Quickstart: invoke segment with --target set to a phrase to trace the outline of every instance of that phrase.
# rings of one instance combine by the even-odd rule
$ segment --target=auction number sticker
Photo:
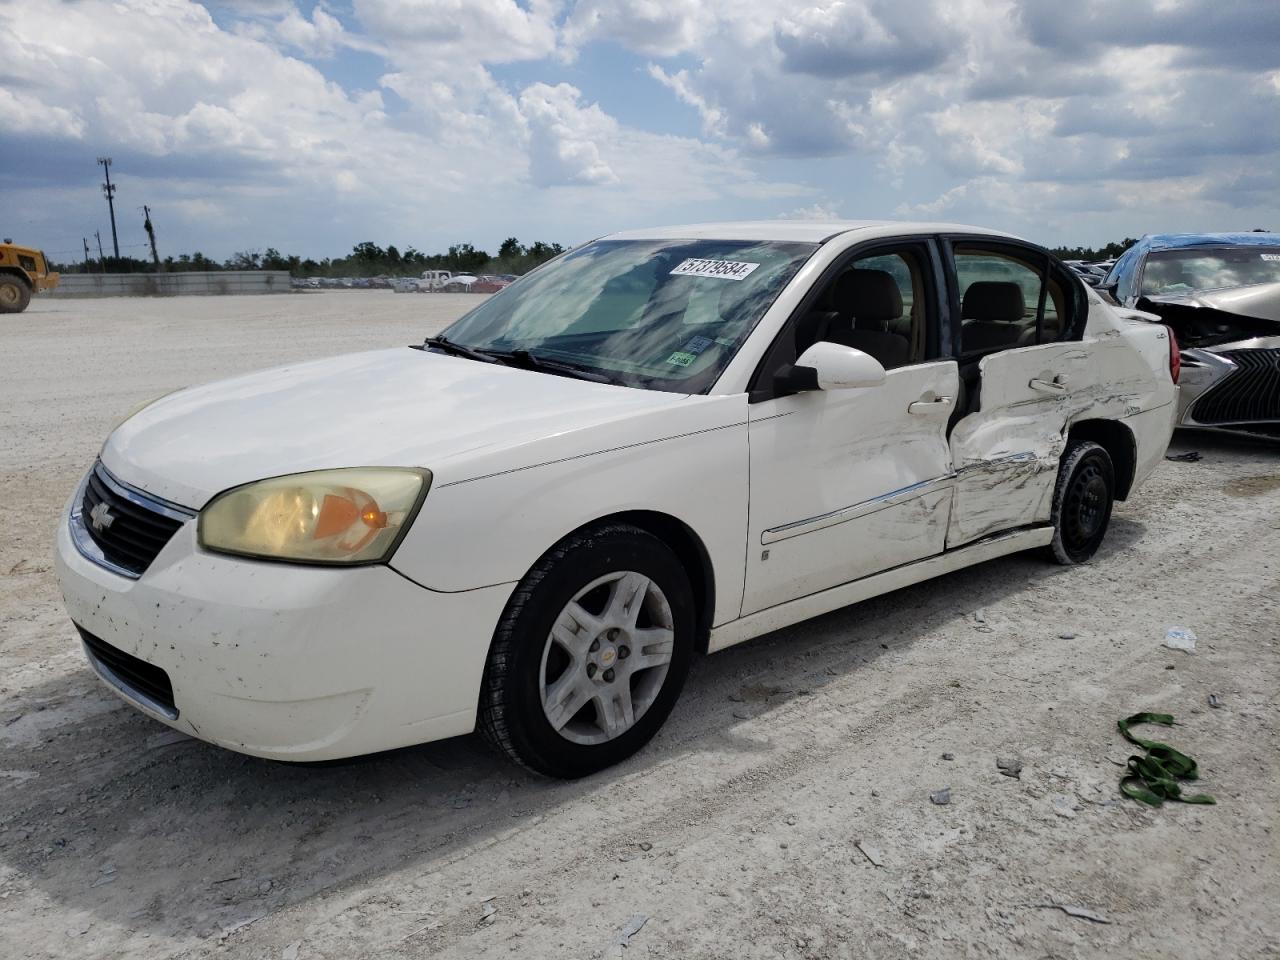
[[[757,263],[739,262],[710,259],[691,258],[684,261],[671,271],[671,275],[695,276],[738,281],[744,279],[761,265]]]
[[[1280,262],[1280,254],[1270,254],[1264,253],[1260,255],[1263,261],[1274,262]]]

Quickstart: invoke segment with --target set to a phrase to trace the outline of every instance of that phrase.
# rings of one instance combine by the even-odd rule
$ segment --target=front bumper
[[[1178,426],[1193,428],[1238,431],[1280,437],[1280,338],[1267,337],[1207,348],[1188,348],[1183,350]]]
[[[156,698],[147,683],[130,683],[129,660],[112,663],[90,654],[90,665],[118,695],[146,714],[188,734],[239,752],[282,760],[325,760],[364,754],[466,733],[473,729],[482,674],[492,634],[513,586],[500,585],[457,593],[431,592],[384,566],[325,568],[246,560],[201,551],[196,544],[194,520],[180,528],[141,577],[132,580],[87,559],[73,544],[65,510],[57,532],[56,573],[68,612],[79,629],[127,656],[163,670],[172,686],[172,710]]]

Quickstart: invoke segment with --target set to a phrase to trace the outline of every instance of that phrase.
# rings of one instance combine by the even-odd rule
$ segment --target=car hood
[[[1232,288],[1196,291],[1178,295],[1149,296],[1138,299],[1136,307],[1154,313],[1173,328],[1181,346],[1206,347],[1232,343],[1250,338],[1280,336],[1280,283],[1265,283]]]
[[[1179,296],[1157,296],[1148,298],[1153,302],[1175,304],[1212,309],[1228,313],[1273,321],[1280,325],[1280,282],[1247,285],[1239,287],[1194,291]]]
[[[159,400],[124,422],[109,437],[100,455],[105,466],[120,479],[158,497],[198,510],[221,490],[263,478],[304,471],[347,466],[412,466],[432,469],[437,484],[536,465],[565,455],[582,455],[610,446],[661,438],[665,425],[674,432],[685,431],[660,414],[690,399],[683,395],[601,384],[405,348],[341,356],[291,365],[181,390]],[[607,429],[623,420],[627,429]]]

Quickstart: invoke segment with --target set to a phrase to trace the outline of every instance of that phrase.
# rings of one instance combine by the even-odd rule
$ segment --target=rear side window
[[[961,310],[961,352],[965,355],[983,354],[995,351],[1060,340],[1075,327],[1076,303],[1075,289],[1065,282],[1061,271],[1050,269],[1049,257],[1031,250],[1013,250],[968,243],[957,243],[953,252]]]

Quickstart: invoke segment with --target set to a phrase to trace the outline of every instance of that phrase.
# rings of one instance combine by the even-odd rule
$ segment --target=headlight
[[[431,483],[430,471],[404,468],[353,468],[318,471],[274,478],[235,488],[218,495],[200,512],[198,524],[199,543],[208,550],[252,557],[329,564],[357,564],[378,562],[388,557],[406,532]]]

